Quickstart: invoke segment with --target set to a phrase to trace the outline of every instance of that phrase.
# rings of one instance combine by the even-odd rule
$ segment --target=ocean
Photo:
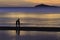
[[[19,17],[20,19],[20,20],[21,25],[19,26],[24,27],[60,27],[60,8],[52,8],[48,7],[47,9],[47,7],[43,7],[39,8],[38,6],[38,8],[34,7],[29,7],[31,8],[25,7],[1,7],[0,10],[0,26],[8,26],[8,27],[12,26],[10,27],[14,26],[15,27],[16,25],[16,21]],[[60,32],[49,32],[35,31],[20,31],[20,40],[60,40]],[[16,37],[15,38],[16,35],[16,34],[14,30],[12,31],[2,31],[1,29],[0,34],[0,39],[2,40],[10,40],[8,39],[13,40],[17,40],[15,39]],[[5,38],[5,36],[6,36],[6,37]],[[4,38],[5,39],[3,39],[3,38]]]
[[[59,26],[60,22],[59,24],[60,20],[59,22],[60,18],[60,8],[42,8],[44,7],[40,8],[36,8],[32,7],[30,8],[24,7],[26,8],[14,7],[15,8],[11,7],[10,8],[8,7],[4,7],[0,8],[0,26],[15,26],[16,21],[19,17],[20,19],[20,21],[22,25],[21,24],[22,28],[24,26],[35,26],[40,27],[38,26],[43,27],[59,27],[60,25]]]

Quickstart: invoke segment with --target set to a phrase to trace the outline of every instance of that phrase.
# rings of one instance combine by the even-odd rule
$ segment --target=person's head
[[[17,19],[20,20],[20,18]]]

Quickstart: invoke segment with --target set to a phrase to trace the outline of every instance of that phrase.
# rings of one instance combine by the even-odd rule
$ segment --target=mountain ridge
[[[60,6],[54,6],[43,4],[39,4],[34,7],[60,7]]]

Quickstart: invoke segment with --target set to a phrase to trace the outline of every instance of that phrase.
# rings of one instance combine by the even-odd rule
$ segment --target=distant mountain
[[[60,7],[58,6],[53,6],[44,4],[40,4],[35,6],[36,7]]]

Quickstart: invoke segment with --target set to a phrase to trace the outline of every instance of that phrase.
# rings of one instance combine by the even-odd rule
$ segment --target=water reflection
[[[21,18],[20,22],[21,21],[21,25],[20,25],[21,27],[25,27],[26,26],[26,27],[32,27],[33,26],[33,27],[60,27],[60,14],[59,13],[58,14],[57,13],[54,14],[54,13],[50,13],[50,14],[42,14],[42,13],[23,13],[23,12],[8,12],[8,13],[0,13],[0,26],[15,26],[15,22],[17,20],[17,18]],[[20,40],[60,40],[60,32],[42,32],[40,31],[39,33],[38,31],[20,31]],[[0,36],[2,36],[0,37],[1,40],[5,40],[3,39],[7,35],[7,37],[6,40],[9,40],[10,39],[10,40],[15,40],[16,37],[16,32],[15,31],[9,31],[7,32],[5,31],[5,32],[0,32],[1,33]],[[8,37],[9,39],[7,39]],[[3,34],[1,35],[1,34]],[[6,33],[6,34],[5,33]],[[4,37],[3,37],[4,36]],[[1,37],[2,37],[2,38]]]
[[[21,31],[20,34],[20,40],[60,40],[60,32],[47,32],[35,31]],[[24,33],[25,33],[25,34],[24,35]]]
[[[48,32],[36,31],[20,31],[20,40],[60,40],[60,32]],[[16,33],[13,29],[13,31],[8,30],[10,31],[0,31],[0,39],[3,40],[16,40]]]
[[[25,26],[30,26],[43,27],[59,27],[60,25],[60,14],[59,13],[55,13],[54,15],[54,13],[50,13],[49,15],[49,13],[45,14],[41,13],[28,13],[24,12],[26,13],[22,12],[8,12],[4,13],[0,13],[0,26],[4,26],[2,25],[7,26],[8,25],[9,26],[13,26],[11,25],[15,26],[15,22],[17,19],[18,18],[22,19],[19,21],[21,21],[21,25],[22,27]]]
[[[16,31],[8,31],[2,30],[4,31],[0,30],[0,39],[3,40],[15,40],[16,38],[16,34],[13,33]]]

